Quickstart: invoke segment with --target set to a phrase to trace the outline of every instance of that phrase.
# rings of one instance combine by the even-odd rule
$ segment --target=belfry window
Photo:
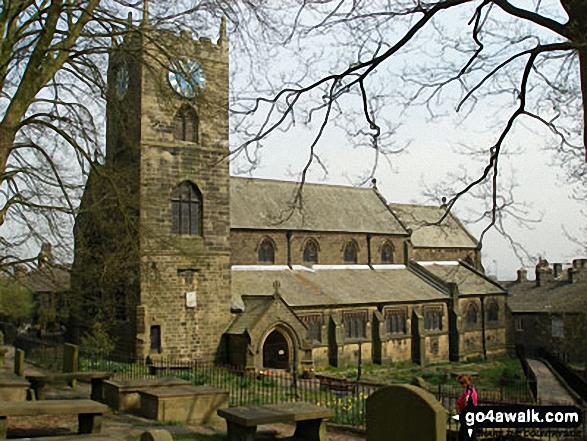
[[[174,119],[174,139],[182,141],[198,142],[199,138],[198,134],[199,130],[199,123],[197,115],[194,109],[190,106],[184,105],[177,112]]]
[[[273,241],[268,238],[264,238],[261,242],[258,247],[258,262],[260,263],[273,264],[275,261],[275,247]]]
[[[345,244],[343,252],[343,257],[344,263],[349,263],[353,264],[357,263],[358,246],[357,245],[355,241],[350,241]]]
[[[388,242],[386,242],[382,245],[381,250],[381,263],[384,264],[389,264],[393,263],[394,259],[393,258],[393,253],[394,251],[393,246]]]
[[[306,242],[303,250],[303,254],[302,258],[304,263],[318,263],[318,246],[315,240],[311,239]]]
[[[192,183],[186,181],[182,183],[172,191],[171,197],[172,207],[172,233],[180,235],[202,235],[202,196],[198,188]]]

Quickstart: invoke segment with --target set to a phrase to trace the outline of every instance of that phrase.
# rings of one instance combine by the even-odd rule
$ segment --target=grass
[[[363,364],[362,369],[362,380],[367,381],[386,384],[399,383],[410,383],[414,377],[421,377],[431,385],[445,384],[452,381],[457,382],[453,375],[458,372],[473,372],[478,374],[475,380],[475,385],[482,388],[497,389],[503,384],[524,381],[524,375],[519,360],[515,357],[503,356],[485,361],[478,358],[456,363],[445,363],[433,364],[423,367],[416,364],[405,362],[383,365]],[[356,379],[357,373],[356,365],[343,368],[320,369],[321,373],[351,380]]]

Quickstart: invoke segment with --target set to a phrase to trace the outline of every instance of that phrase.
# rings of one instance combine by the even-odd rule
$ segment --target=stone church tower
[[[109,57],[106,150],[105,164],[94,164],[85,190],[75,228],[76,251],[72,274],[72,288],[80,297],[79,305],[88,319],[96,318],[106,324],[116,337],[117,349],[139,356],[167,356],[211,361],[221,356],[220,339],[230,320],[230,291],[228,121],[228,47],[224,19],[221,25],[220,37],[216,45],[208,38],[194,39],[191,33],[151,30],[146,15],[140,30],[130,31],[120,44],[113,46]]]

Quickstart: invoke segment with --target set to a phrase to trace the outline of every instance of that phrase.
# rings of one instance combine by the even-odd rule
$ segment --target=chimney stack
[[[516,282],[520,283],[521,282],[526,282],[527,280],[527,271],[522,266],[517,272],[517,278]]]
[[[577,270],[582,270],[586,268],[587,266],[587,259],[574,259],[572,265],[573,268]]]
[[[47,264],[51,264],[53,259],[52,252],[52,247],[50,243],[45,242],[41,245],[41,249],[37,259],[37,265],[39,269],[43,267]]]
[[[558,280],[562,275],[562,263],[554,263],[553,266],[553,279]]]
[[[571,267],[572,268],[568,268],[567,273],[568,271],[568,282],[572,284],[575,280],[574,274],[575,274],[577,270],[575,268]]]

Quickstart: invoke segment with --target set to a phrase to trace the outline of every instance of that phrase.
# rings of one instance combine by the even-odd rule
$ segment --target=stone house
[[[543,348],[572,363],[587,363],[587,259],[575,259],[570,267],[563,270],[562,264],[555,263],[551,266],[543,259],[536,267],[535,280],[528,280],[525,269],[518,270],[518,280],[511,282],[502,282],[509,292],[508,307],[511,318],[508,332],[513,343],[530,355]]]
[[[109,93],[106,136],[107,151],[104,163],[93,162],[75,226],[75,256],[72,271],[72,289],[78,297],[73,313],[86,325],[96,318],[108,323],[120,350],[139,356],[225,361],[241,366],[282,368],[319,364],[342,365],[355,362],[360,348],[364,360],[378,363],[405,360],[422,363],[452,360],[503,352],[505,345],[505,290],[484,276],[478,243],[451,213],[439,224],[444,208],[388,204],[376,187],[362,188],[305,183],[302,188],[291,182],[230,177],[228,155],[228,45],[223,22],[218,42],[144,27],[141,33],[131,33],[111,51],[108,71]],[[156,49],[154,41],[175,56],[165,58]]]

